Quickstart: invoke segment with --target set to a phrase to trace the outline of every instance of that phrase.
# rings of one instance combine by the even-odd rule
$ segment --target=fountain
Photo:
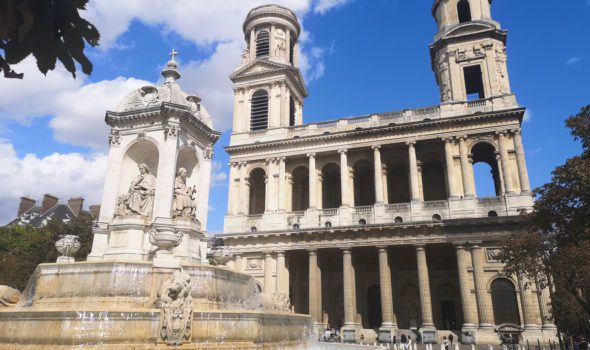
[[[176,82],[180,77],[174,57],[177,53],[173,51],[171,59],[162,72],[166,80],[162,86],[147,86],[134,91],[125,98],[116,112],[107,112],[106,120],[111,127],[109,159],[100,215],[95,228],[92,251],[85,262],[75,262],[72,256],[81,247],[75,236],[64,236],[55,244],[61,255],[56,263],[41,264],[37,267],[20,299],[18,291],[0,285],[0,350],[9,349],[98,349],[282,349],[299,348],[309,343],[313,325],[310,316],[293,314],[287,296],[274,293],[258,295],[253,277],[219,266],[209,266],[206,255],[207,239],[205,234],[212,149],[220,134],[212,130],[210,116],[197,96],[184,94]],[[227,262],[228,251],[215,256],[222,263]]]

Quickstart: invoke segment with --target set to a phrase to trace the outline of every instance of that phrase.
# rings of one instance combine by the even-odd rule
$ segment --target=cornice
[[[285,65],[267,60],[262,61],[258,60],[242,68],[230,75],[230,79],[235,83],[241,82],[248,79],[260,77],[270,77],[282,73],[291,78],[302,92],[303,97],[308,97],[308,91],[303,78],[299,69],[289,65]],[[268,66],[274,67],[275,69],[264,67],[268,69],[245,74],[242,73],[257,65]]]
[[[506,119],[517,117],[521,119],[526,109],[522,108],[482,114],[474,114],[451,118],[443,118],[434,120],[395,125],[387,125],[357,130],[349,130],[336,132],[328,134],[317,135],[272,141],[262,142],[236,146],[229,146],[224,148],[228,153],[288,145],[292,145],[313,142],[322,142],[341,139],[351,137],[351,135],[358,136],[362,136],[380,134],[394,132],[403,132],[411,130],[418,130],[431,127],[437,127],[465,122],[471,122],[489,119],[506,118]]]

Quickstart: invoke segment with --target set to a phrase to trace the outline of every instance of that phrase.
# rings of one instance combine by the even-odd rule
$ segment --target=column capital
[[[416,145],[417,141],[415,140],[410,140],[406,142],[406,146],[407,145],[412,147]]]
[[[318,252],[317,253],[317,249],[307,249],[308,255],[311,256],[315,256],[313,255],[317,256]]]
[[[340,154],[346,154],[348,153],[348,149],[339,149],[338,152]]]
[[[458,137],[457,135],[457,139],[460,141],[464,141],[463,142],[467,140],[468,139],[468,135],[459,135]]]
[[[376,246],[376,248],[377,248],[379,252],[386,251],[388,250],[389,246],[385,245],[379,245],[381,246]]]
[[[451,143],[453,141],[453,137],[449,136],[450,137],[443,137],[439,138],[444,142],[447,143]]]
[[[415,244],[414,246],[417,252],[418,251],[425,251],[425,244]]]
[[[265,258],[267,258],[272,257],[273,253],[271,252],[264,252]]]
[[[370,147],[375,151],[379,151],[380,150],[382,146],[379,144],[375,144]]]
[[[281,250],[277,251],[275,251],[275,252],[278,258],[279,257],[284,257],[285,255],[285,251]]]
[[[352,248],[350,247],[342,247],[344,248],[339,248],[342,250],[343,254],[351,254]]]
[[[308,153],[307,156],[309,158],[314,158],[316,157],[316,153]]]
[[[509,130],[505,130],[501,131],[496,131],[495,134],[496,135],[499,137],[505,137],[509,132]]]

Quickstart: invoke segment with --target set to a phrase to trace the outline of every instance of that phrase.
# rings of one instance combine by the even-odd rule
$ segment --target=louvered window
[[[296,113],[295,106],[295,101],[293,97],[291,95],[290,100],[290,104],[289,109],[290,107],[289,114],[289,124],[290,126],[294,126],[295,124],[295,111]]]
[[[290,61],[291,65],[294,65],[294,61],[295,47],[295,43],[293,39],[292,39],[290,43],[290,48],[289,53]]]
[[[256,41],[256,58],[268,57],[270,52],[270,36],[268,31],[260,31],[257,36]]]
[[[268,125],[268,93],[264,90],[259,90],[254,93],[252,98],[251,109],[251,131],[262,130],[267,129]]]

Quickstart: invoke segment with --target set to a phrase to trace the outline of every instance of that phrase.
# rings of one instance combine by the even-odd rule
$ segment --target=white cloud
[[[583,58],[579,57],[573,57],[569,58],[566,62],[566,65],[572,65],[579,62]]]
[[[5,224],[16,217],[20,196],[28,196],[40,201],[44,193],[50,193],[56,195],[64,201],[73,196],[84,196],[86,205],[100,203],[105,171],[106,171],[107,158],[105,154],[98,153],[87,156],[77,153],[61,154],[57,153],[41,158],[29,153],[22,158],[18,157],[12,145],[4,140],[0,140],[0,179],[2,179],[2,191],[0,191],[0,226]]]
[[[214,161],[213,163],[212,161],[210,186],[212,186],[212,187],[221,185],[222,186],[227,186],[227,182],[228,176],[226,170],[221,162]]]
[[[320,0],[318,1],[317,1],[314,7],[314,12],[317,13],[323,14],[334,8],[338,7],[343,6],[351,2],[351,0]]]
[[[523,119],[524,122],[530,122],[533,118],[534,115],[532,111],[533,110],[527,109],[525,112]]]

